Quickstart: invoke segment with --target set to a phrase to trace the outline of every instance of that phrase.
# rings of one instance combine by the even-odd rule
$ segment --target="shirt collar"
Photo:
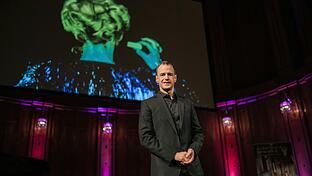
[[[157,95],[163,98],[167,98],[171,99],[170,95],[162,92],[160,91],[158,91]],[[177,100],[177,96],[175,92],[174,92],[172,101],[173,100]]]

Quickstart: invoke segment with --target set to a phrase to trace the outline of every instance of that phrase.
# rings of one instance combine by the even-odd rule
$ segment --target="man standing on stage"
[[[159,92],[154,96],[142,102],[139,123],[139,136],[141,144],[151,152],[151,176],[204,176],[198,155],[203,143],[204,137],[202,129],[200,125],[194,108],[192,104],[189,100],[175,94],[174,87],[177,77],[175,70],[172,64],[164,60],[156,69],[156,81],[159,85]]]

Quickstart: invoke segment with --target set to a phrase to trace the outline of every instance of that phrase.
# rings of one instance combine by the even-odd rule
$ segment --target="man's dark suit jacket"
[[[141,109],[139,121],[139,137],[141,144],[151,152],[151,176],[179,176],[180,172],[182,166],[176,161],[174,159],[175,154],[181,151],[185,151],[189,148],[193,149],[195,153],[195,157],[193,162],[185,167],[192,176],[200,176],[204,175],[198,156],[197,156],[203,143],[204,136],[194,108],[190,100],[178,96],[177,100],[180,118],[180,123],[178,124],[181,130],[179,136],[171,114],[162,95],[158,94],[146,100],[141,102]]]

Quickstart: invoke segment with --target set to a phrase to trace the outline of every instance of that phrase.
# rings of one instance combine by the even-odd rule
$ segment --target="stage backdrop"
[[[0,63],[0,84],[7,86],[25,87],[40,90],[49,90],[94,96],[101,96],[133,100],[142,100],[154,95],[158,87],[155,81],[155,68],[163,60],[167,60],[175,65],[178,76],[177,91],[184,96],[190,97],[198,106],[214,108],[205,33],[202,11],[202,4],[196,1],[188,0],[130,0],[125,1],[115,0],[71,0],[55,1],[51,0],[35,1],[13,0],[4,2],[0,13],[2,18],[1,36],[2,40],[0,49],[2,56]]]

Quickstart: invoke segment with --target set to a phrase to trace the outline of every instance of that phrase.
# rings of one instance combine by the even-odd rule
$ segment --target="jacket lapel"
[[[163,107],[160,108],[163,109],[165,114],[165,117],[167,117],[167,119],[169,122],[169,123],[174,130],[176,134],[178,134],[177,131],[177,130],[174,123],[173,118],[167,105],[166,104],[165,100],[162,98],[164,97],[158,96],[159,105]]]
[[[179,122],[179,129],[183,129],[182,128],[184,117],[184,112],[185,106],[184,108],[185,104],[183,100],[181,97],[178,97],[177,101],[178,99],[178,107],[180,119]]]

